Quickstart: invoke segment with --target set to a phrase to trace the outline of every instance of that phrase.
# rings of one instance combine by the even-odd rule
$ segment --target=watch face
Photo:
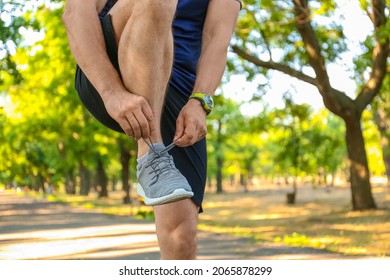
[[[204,98],[206,104],[211,110],[213,107],[213,100],[211,96],[207,95],[205,95]]]

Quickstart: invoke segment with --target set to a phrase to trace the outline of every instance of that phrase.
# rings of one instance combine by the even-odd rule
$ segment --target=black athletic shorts
[[[206,142],[204,138],[192,146],[183,148],[179,147],[173,148],[170,152],[174,159],[175,165],[187,179],[194,193],[193,200],[198,207],[200,212],[202,212],[202,204],[205,188],[207,163]],[[75,86],[81,100],[84,105],[93,116],[104,125],[113,130],[124,133],[119,125],[107,112],[103,102],[99,94],[81,70],[77,65],[75,81]],[[162,115],[161,126],[163,140],[165,145],[171,144],[175,133],[176,120],[179,113],[188,100],[188,95],[180,94],[171,87],[168,87]],[[106,15],[101,21],[108,55],[115,68],[119,71],[117,48],[115,37],[110,15]]]

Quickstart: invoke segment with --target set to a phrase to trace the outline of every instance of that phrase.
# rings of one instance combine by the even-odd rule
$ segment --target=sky
[[[242,113],[249,116],[258,115],[262,107],[262,102],[265,102],[272,107],[282,108],[284,104],[282,97],[286,91],[292,91],[294,100],[298,104],[306,103],[312,106],[313,110],[318,110],[324,107],[321,96],[316,88],[313,86],[276,71],[272,71],[271,77],[268,81],[270,89],[263,97],[261,102],[250,102],[253,95],[257,90],[259,82],[265,83],[264,78],[260,78],[254,82],[246,82],[244,75],[238,75],[231,77],[230,81],[222,86],[223,95],[238,102],[244,102],[241,108]],[[350,77],[351,73],[345,70],[353,67],[353,56],[361,52],[360,43],[372,30],[372,24],[366,15],[363,15],[358,1],[352,0],[338,0],[337,3],[341,7],[336,16],[341,22],[344,28],[344,32],[348,40],[348,47],[351,51],[341,55],[341,61],[336,64],[331,64],[327,65],[331,83],[333,87],[344,92],[351,97],[355,97],[356,89],[356,85]],[[305,72],[307,75],[311,72]]]

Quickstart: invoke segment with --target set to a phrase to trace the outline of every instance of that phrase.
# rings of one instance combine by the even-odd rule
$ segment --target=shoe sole
[[[194,194],[193,192],[190,192],[184,189],[178,189],[174,190],[171,194],[161,197],[155,198],[150,198],[146,197],[146,195],[142,187],[138,183],[137,188],[137,192],[140,196],[144,198],[144,203],[149,206],[154,206],[159,205],[166,204],[182,200],[187,198],[191,198]]]

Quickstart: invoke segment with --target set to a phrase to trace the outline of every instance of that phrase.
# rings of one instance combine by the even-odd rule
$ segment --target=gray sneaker
[[[137,172],[138,184],[137,191],[140,196],[144,198],[144,203],[151,206],[165,204],[192,197],[194,195],[190,186],[186,179],[175,166],[172,156],[167,152],[175,146],[175,142],[166,147],[161,143],[151,145],[145,141],[149,145],[150,149],[147,155],[140,159],[137,166]]]

